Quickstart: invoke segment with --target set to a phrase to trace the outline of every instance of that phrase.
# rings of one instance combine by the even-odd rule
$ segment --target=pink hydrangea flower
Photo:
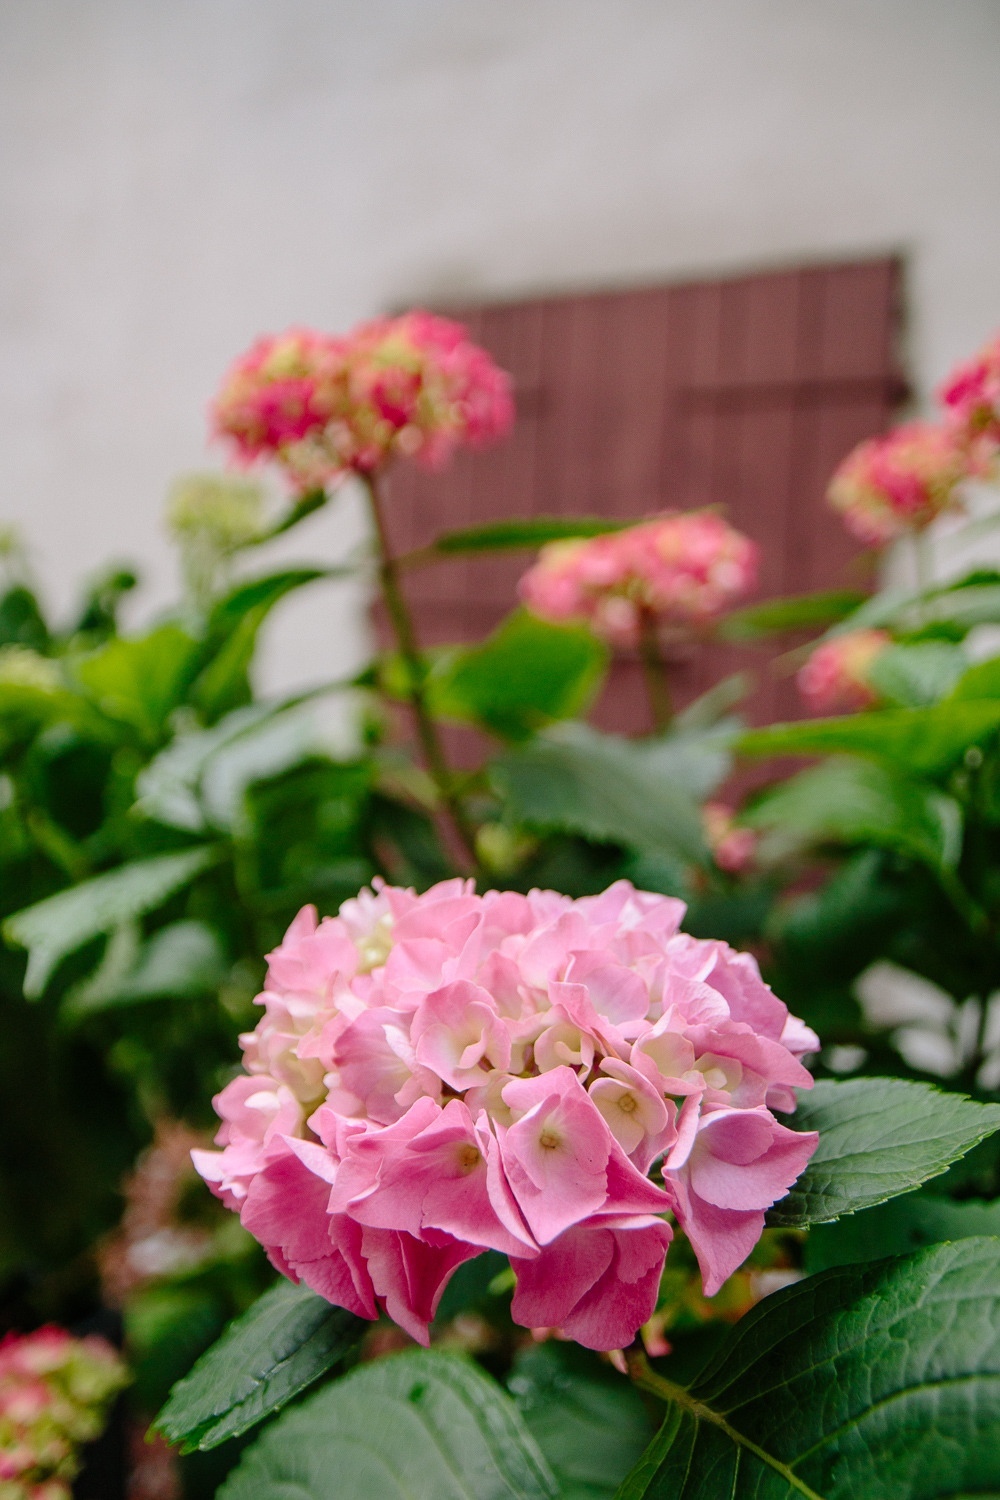
[[[558,622],[587,621],[599,636],[620,647],[634,647],[638,642],[645,622],[688,626],[713,620],[755,585],[760,549],[710,510],[685,513],[667,513],[626,529],[588,539],[553,542],[542,548],[536,563],[522,578],[519,588],[522,599],[540,617]]]
[[[736,825],[734,819],[734,809],[726,804],[710,801],[703,804],[702,813],[706,839],[717,865],[721,869],[734,874],[744,871],[752,862],[759,835],[754,830]]]
[[[0,1343],[0,1493],[12,1500],[69,1500],[71,1479],[79,1469],[78,1447],[100,1434],[108,1401],[129,1381],[127,1371],[112,1347],[97,1335],[77,1340],[64,1330],[50,1325],[24,1336],[9,1333]]]
[[[857,711],[873,706],[878,700],[878,695],[867,676],[874,661],[891,643],[891,636],[883,630],[862,630],[836,637],[817,647],[797,675],[796,682],[802,696],[813,711],[820,714]]]
[[[989,460],[1000,443],[1000,333],[983,347],[976,356],[953,370],[938,392],[938,398],[945,408],[948,425],[959,440],[981,450],[984,459]]]
[[[867,545],[881,545],[907,533],[920,531],[947,510],[961,507],[960,482],[983,469],[966,445],[948,427],[917,421],[899,426],[884,437],[873,438],[857,446],[837,468],[827,491],[828,502],[841,513],[849,530]]]
[[[440,467],[459,443],[480,446],[506,434],[514,420],[510,380],[485,351],[470,341],[462,325],[418,310],[397,318],[372,319],[340,338],[301,328],[261,339],[232,366],[211,409],[215,434],[229,441],[240,461],[277,460],[301,491],[337,482],[351,471],[372,472],[396,454],[414,456],[426,466]]]
[[[305,907],[270,958],[262,1020],[242,1041],[245,1071],[217,1096],[220,1150],[192,1152],[198,1171],[260,1241],[279,1271],[366,1318],[381,1308],[424,1344],[443,1288],[459,1264],[489,1248],[508,1254],[517,1276],[513,1316],[529,1326],[558,1327],[594,1349],[621,1348],[652,1315],[673,1215],[692,1238],[708,1284],[716,1286],[737,1267],[762,1229],[764,1209],[788,1190],[818,1139],[780,1126],[770,1110],[794,1108],[794,1090],[813,1081],[799,1059],[819,1042],[765,985],[751,956],[679,932],[683,903],[618,882],[599,896],[573,900],[550,891],[475,893],[471,882],[451,880],[418,894],[379,883],[324,920]],[[662,1186],[648,1175],[661,1162]]]

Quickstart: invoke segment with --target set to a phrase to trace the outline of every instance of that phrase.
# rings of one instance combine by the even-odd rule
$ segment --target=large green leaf
[[[181,920],[163,927],[131,956],[131,961],[122,969],[115,965],[106,973],[101,970],[67,995],[62,1007],[63,1017],[75,1017],[114,1007],[163,998],[191,998],[208,995],[217,990],[225,978],[227,966],[219,937],[211,926],[198,920]],[[123,934],[131,934],[130,924],[120,929]]]
[[[897,1079],[863,1078],[842,1081],[820,1080],[808,1092],[799,1092],[796,1113],[786,1121],[795,1130],[819,1132],[819,1141],[812,1159],[791,1189],[768,1213],[768,1223],[778,1227],[801,1227],[833,1220],[908,1192],[943,1171],[985,1137],[1000,1129],[1000,1104],[978,1104],[959,1094],[941,1091],[930,1085]]]
[[[966,670],[955,685],[950,701],[954,702],[984,700],[1000,698],[1000,657],[995,657],[972,666]]]
[[[409,1500],[554,1500],[557,1492],[547,1465],[509,1397],[471,1362],[446,1353],[416,1351],[366,1364],[318,1393],[271,1426],[245,1456],[219,1492],[219,1500]]]
[[[596,516],[537,516],[511,519],[443,533],[427,546],[402,556],[397,560],[402,567],[420,566],[451,556],[487,552],[532,549],[551,541],[593,536],[621,530],[635,524],[636,520],[618,520]]]
[[[223,1336],[175,1386],[154,1424],[170,1442],[182,1444],[181,1452],[211,1448],[242,1433],[283,1406],[334,1365],[357,1343],[369,1322],[331,1304],[308,1289],[282,1280],[259,1298],[247,1312],[233,1322]]]
[[[596,693],[607,663],[607,651],[587,629],[550,624],[523,610],[516,610],[483,644],[451,654],[432,682],[434,708],[445,715],[471,720],[505,738],[521,741],[552,721],[572,717],[583,711]]]
[[[38,998],[59,961],[93,938],[158,907],[219,857],[218,846],[203,846],[193,849],[134,862],[64,890],[9,917],[2,926],[6,940],[30,950],[23,991],[28,998]]]
[[[806,1244],[806,1267],[810,1273],[840,1265],[865,1263],[882,1257],[912,1253],[928,1245],[978,1236],[1000,1236],[1000,1201],[986,1202],[973,1200],[955,1201],[926,1192],[914,1192],[873,1207],[860,1214],[847,1216],[835,1222],[816,1225],[810,1231]]]
[[[921,709],[895,709],[793,723],[779,724],[745,733],[735,746],[737,752],[751,756],[857,754],[887,761],[897,769],[917,775],[942,776],[961,760],[970,746],[983,746],[994,738],[1000,725],[1000,700],[952,701]]]
[[[898,1500],[967,1500],[1000,1492],[1000,1242],[979,1238],[938,1246],[902,1260],[829,1270],[770,1296],[745,1316],[688,1390],[647,1373],[640,1383],[669,1402],[663,1427],[619,1491],[619,1500]]]
[[[770,791],[742,819],[750,826],[810,840],[874,845],[904,852],[937,869],[954,865],[961,848],[961,811],[956,801],[927,784],[894,774],[887,766],[859,760],[835,758],[796,774]]]
[[[558,829],[579,833],[593,839],[624,844],[640,851],[665,851],[689,862],[702,862],[706,857],[700,812],[690,794],[667,774],[658,773],[643,749],[615,736],[603,735],[581,724],[569,724],[556,729],[494,763],[492,777],[505,805],[504,818],[508,822],[540,829]]]
[[[885,702],[908,708],[929,707],[949,695],[968,665],[969,659],[961,646],[939,641],[928,641],[910,645],[892,644],[877,655],[867,671],[867,680]]]
[[[213,724],[223,715],[249,702],[252,696],[248,676],[260,626],[276,604],[290,592],[342,570],[302,568],[287,570],[241,583],[215,605],[209,620],[204,654],[208,659],[193,687],[192,696],[207,722]]]
[[[113,638],[95,651],[75,659],[73,671],[85,694],[109,718],[130,725],[148,743],[155,743],[162,738],[167,718],[183,699],[197,664],[200,649],[198,643],[177,625],[165,624],[143,637],[131,639]]]
[[[641,1455],[652,1435],[651,1423],[638,1391],[595,1355],[572,1342],[550,1341],[526,1347],[517,1357],[507,1383],[528,1428],[555,1474],[561,1500],[611,1500],[625,1475]]]
[[[719,623],[719,634],[724,639],[734,641],[750,641],[793,631],[812,630],[840,621],[858,609],[869,596],[851,589],[816,592],[769,600],[732,612]]]

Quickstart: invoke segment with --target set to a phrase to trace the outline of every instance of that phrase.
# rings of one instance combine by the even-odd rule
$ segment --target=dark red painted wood
[[[451,310],[514,377],[519,420],[511,437],[486,453],[460,453],[445,473],[428,475],[411,465],[399,465],[388,486],[391,533],[398,551],[424,545],[442,530],[515,515],[596,513],[630,518],[668,507],[718,506],[763,548],[760,597],[858,583],[858,549],[823,499],[834,466],[855,443],[885,428],[904,392],[895,349],[900,278],[899,262],[889,259],[638,290]],[[455,560],[409,576],[406,586],[423,642],[480,639],[515,604],[517,581],[531,557],[520,554]],[[750,665],[760,681],[749,711],[756,723],[801,712],[792,681],[769,672],[766,652],[698,645],[676,665],[677,699],[687,701],[725,673]],[[637,664],[624,659],[616,664],[594,716],[602,727],[631,733],[648,727]]]

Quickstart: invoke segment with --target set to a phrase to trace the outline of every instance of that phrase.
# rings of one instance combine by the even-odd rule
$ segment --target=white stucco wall
[[[203,409],[224,367],[258,332],[301,321],[334,329],[388,305],[456,296],[487,298],[620,284],[891,250],[909,259],[909,362],[922,392],[1000,324],[1000,4],[992,0],[367,0],[3,0],[0,4],[0,478],[0,518],[21,522],[49,597],[62,609],[79,577],[111,555],[138,560],[147,579],[140,614],[170,597],[173,565],[158,528],[162,495],[175,472],[206,464]],[[267,684],[298,684],[343,670],[364,648],[357,596],[328,586],[282,607],[267,642]],[[286,541],[285,556],[333,558],[359,536],[359,519],[347,502]]]

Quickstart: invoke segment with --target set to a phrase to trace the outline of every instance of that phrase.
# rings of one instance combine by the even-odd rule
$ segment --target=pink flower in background
[[[74,1338],[63,1329],[50,1325],[24,1336],[9,1333],[0,1343],[0,1491],[6,1500],[70,1500],[70,1481],[79,1469],[78,1447],[101,1433],[108,1401],[129,1381],[127,1370],[112,1347],[101,1337]]]
[[[460,324],[416,310],[397,318],[380,318],[361,324],[345,337],[335,337],[299,328],[261,339],[233,365],[212,408],[214,431],[229,441],[242,463],[265,459],[279,461],[301,491],[336,482],[352,471],[373,472],[395,454],[414,456],[427,466],[440,467],[458,444],[478,446],[505,435],[515,419],[510,380],[486,352],[471,342]]]
[[[751,864],[759,835],[754,830],[736,825],[734,809],[726,804],[710,801],[703,805],[702,812],[706,841],[719,868],[730,873],[740,873]]]
[[[710,1280],[731,1273],[760,1229],[764,1207],[783,1195],[815,1147],[816,1136],[786,1130],[769,1111],[794,1105],[794,1090],[813,1081],[798,1059],[819,1042],[766,987],[751,956],[679,932],[683,903],[618,882],[601,895],[575,901],[551,891],[475,893],[471,882],[452,879],[421,894],[376,883],[329,919],[305,907],[270,960],[262,1020],[242,1041],[245,1071],[217,1096],[220,1151],[194,1151],[194,1162],[215,1193],[236,1209],[282,1273],[366,1318],[382,1309],[422,1343],[446,1282],[461,1263],[489,1248],[509,1255],[517,1276],[513,1316],[530,1326],[557,1327],[595,1349],[621,1348],[653,1313],[673,1213],[692,1238]],[[668,1165],[662,1188],[646,1175],[661,1157]]]
[[[975,448],[986,448],[983,456],[987,461],[1000,443],[1000,335],[996,335],[970,360],[959,365],[951,373],[938,392],[938,398],[945,408],[947,423],[957,438]]]
[[[752,588],[756,582],[759,548],[710,510],[666,514],[623,530],[587,539],[551,543],[542,548],[536,563],[523,577],[519,586],[522,599],[540,617],[559,622],[585,621],[603,638],[622,648],[637,645],[645,622],[691,626],[712,621]]]
[[[799,691],[811,709],[820,714],[857,711],[873,706],[878,700],[878,694],[867,678],[872,663],[891,643],[891,636],[883,630],[862,630],[836,637],[819,646],[798,673],[796,680]]]
[[[837,468],[826,493],[830,504],[843,515],[847,528],[864,543],[878,546],[907,533],[922,530],[946,510],[961,507],[958,487],[962,480],[982,471],[982,464],[974,459],[968,447],[946,427],[918,421],[899,426],[884,437],[873,438],[857,446]]]

